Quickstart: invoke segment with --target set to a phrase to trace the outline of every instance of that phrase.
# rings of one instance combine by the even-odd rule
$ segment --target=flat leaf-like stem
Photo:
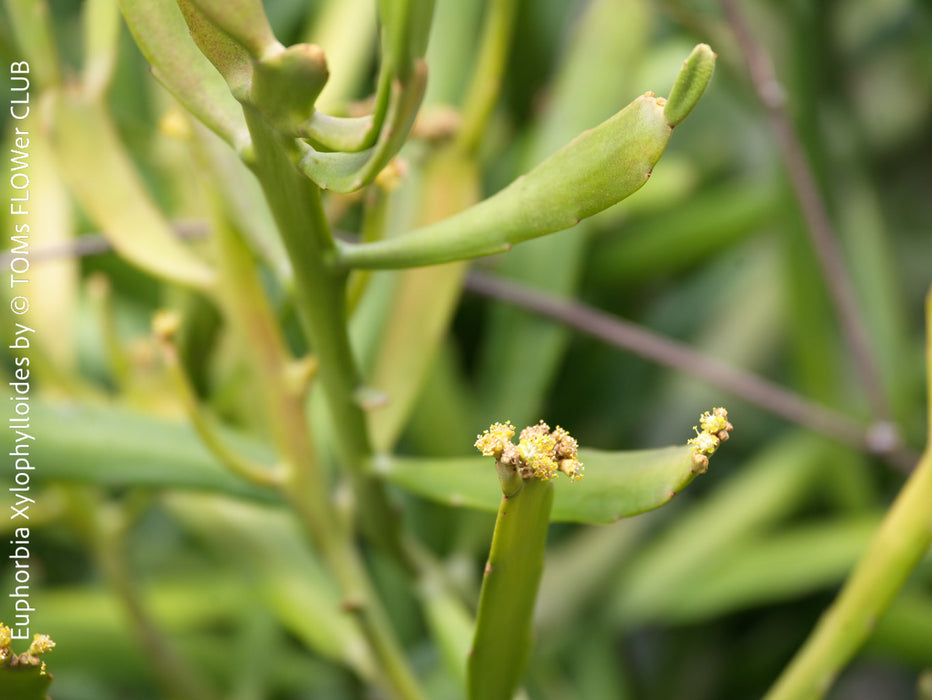
[[[207,19],[237,43],[247,50],[253,58],[259,59],[269,50],[275,48],[278,43],[275,38],[265,13],[261,0],[192,0],[192,2]]]
[[[341,266],[361,268],[396,268],[429,265],[504,252],[517,243],[569,228],[631,195],[646,183],[667,145],[674,126],[684,119],[704,91],[714,64],[714,55],[706,45],[700,45],[686,62],[674,88],[677,109],[666,115],[667,101],[649,92],[644,94],[605,122],[583,133],[532,170],[489,198],[447,219],[415,230],[405,235],[369,243],[339,243],[337,260]]]
[[[427,265],[504,252],[516,243],[572,227],[580,221],[620,201],[644,185],[667,145],[672,129],[663,117],[663,101],[649,93],[640,97],[610,119],[579,136],[558,152],[493,196],[443,221],[417,229],[406,235],[366,244],[340,244],[338,262],[348,267],[391,268]]]
[[[368,115],[360,117],[342,117],[332,116],[316,110],[298,129],[298,135],[309,140],[314,147],[320,150],[345,152],[350,153],[366,149],[372,143],[370,138],[374,132],[374,115]]]
[[[698,44],[686,60],[672,88],[664,110],[665,117],[670,125],[674,127],[683,122],[698,102],[712,77],[715,61],[715,55],[707,44]]]
[[[213,270],[180,242],[151,199],[134,167],[102,102],[88,99],[69,90],[61,93],[55,101],[51,133],[53,144],[61,171],[79,202],[120,255],[134,265],[158,277],[202,290],[209,290],[216,280]]]
[[[33,459],[43,467],[37,474],[41,479],[116,487],[146,487],[158,489],[180,489],[212,492],[261,500],[278,500],[273,491],[250,484],[224,468],[202,444],[193,428],[187,423],[169,421],[122,409],[85,403],[52,404],[36,400],[31,406],[32,428],[28,431],[34,438]],[[272,463],[275,455],[265,446],[227,430],[221,430],[224,441],[241,455],[262,463]],[[100,450],[100,435],[108,435],[107,449]]]
[[[241,100],[252,82],[253,60],[246,48],[212,22],[192,0],[178,0],[178,6],[190,31],[190,35],[200,50],[220,73],[228,85],[234,97]]]
[[[181,12],[174,0],[120,0],[121,11],[137,44],[152,67],[156,77],[189,111],[239,152],[243,152],[249,144],[250,138],[240,106],[230,93],[227,84],[194,43]]]
[[[427,73],[426,64],[417,60],[410,76],[405,81],[393,80],[391,86],[391,95],[386,116],[375,144],[367,150],[355,152],[328,152],[320,151],[307,144],[301,143],[304,152],[298,164],[302,172],[320,187],[342,193],[351,192],[371,182],[380,171],[403,145],[415,118],[426,88]],[[375,115],[373,124],[379,123]]]
[[[579,458],[585,467],[585,477],[574,483],[562,477],[555,480],[552,520],[595,524],[612,522],[660,507],[690,483],[698,472],[693,462],[692,450],[684,445],[656,449],[622,452],[611,452],[579,449]],[[441,459],[399,458],[384,457],[378,462],[377,469],[390,481],[420,496],[449,505],[467,507],[494,512],[499,506],[501,492],[496,479],[492,478],[489,459],[485,457]]]

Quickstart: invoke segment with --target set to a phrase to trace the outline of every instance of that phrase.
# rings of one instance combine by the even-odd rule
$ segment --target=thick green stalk
[[[827,692],[838,673],[868,638],[878,619],[887,608],[932,541],[932,517],[929,512],[932,501],[932,452],[927,448],[913,474],[900,493],[860,561],[836,600],[822,617],[806,642],[766,696],[766,700],[799,700],[822,697]]]
[[[372,414],[370,425],[373,444],[378,452],[390,452],[410,421],[411,413],[447,334],[457,303],[467,267],[465,262],[398,271],[384,333],[380,335],[373,365],[367,377],[372,386],[390,397],[389,405]],[[513,0],[497,0],[489,9],[483,33],[481,54],[473,67],[472,87],[466,104],[462,130],[454,143],[434,151],[423,167],[418,224],[431,224],[453,215],[474,204],[479,198],[479,176],[473,155],[500,89],[500,78],[507,56],[516,4]],[[435,91],[452,99],[456,85],[434,86]],[[466,63],[470,56],[459,56],[460,63]],[[465,130],[474,135],[463,140]],[[447,51],[445,60],[452,59]]]
[[[836,600],[822,617],[806,642],[766,696],[766,700],[797,700],[822,697],[826,693],[840,670],[868,638],[878,619],[887,608],[932,542],[932,516],[929,511],[932,500],[932,445],[928,444],[913,473],[894,502],[866,551]],[[928,437],[932,438],[932,292],[927,299],[927,362],[930,424]]]
[[[516,491],[502,497],[482,586],[473,646],[468,663],[468,691],[470,700],[509,700],[522,675],[531,647],[531,620],[543,566],[547,529],[553,498],[553,484],[532,477],[519,485]]]
[[[318,374],[328,401],[341,461],[351,477],[363,528],[372,539],[395,551],[399,552],[398,519],[393,516],[381,482],[365,471],[370,451],[364,416],[354,397],[359,383],[346,330],[345,274],[335,272],[325,264],[334,247],[321,205],[319,190],[295,170],[287,152],[289,141],[277,135],[251,107],[243,107],[256,149],[256,169],[294,268],[295,301],[303,324],[319,363]],[[315,461],[308,439],[300,440],[307,430],[304,411],[295,406],[290,415],[282,418],[292,423],[289,434],[298,441],[292,482],[286,487],[293,505],[326,558],[343,591],[346,609],[357,618],[395,696],[409,700],[423,697],[370,583],[363,565],[347,531],[340,527],[318,479],[304,466]]]
[[[330,500],[328,485],[320,467],[308,428],[303,382],[296,386],[289,382],[288,367],[290,360],[281,334],[267,305],[248,250],[231,228],[222,222],[217,229],[227,311],[249,343],[257,373],[261,381],[276,443],[286,468],[286,475],[280,489],[293,506],[310,538],[320,550],[341,590],[345,610],[355,618],[379,663],[383,688],[398,698],[417,700],[421,697],[417,684],[370,582],[362,560],[354,545],[351,531],[339,517]]]
[[[398,553],[398,520],[393,514],[380,481],[367,471],[371,450],[363,411],[355,398],[360,382],[346,330],[346,272],[336,271],[326,263],[335,253],[334,243],[322,209],[319,189],[296,171],[288,151],[293,142],[273,131],[256,111],[247,105],[244,109],[256,151],[256,171],[276,221],[294,270],[294,293],[296,306],[305,331],[319,363],[318,375],[326,396],[332,419],[339,456],[351,479],[357,501],[357,509],[365,534]]]

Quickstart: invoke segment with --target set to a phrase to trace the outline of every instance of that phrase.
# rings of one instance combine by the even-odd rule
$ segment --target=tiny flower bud
[[[707,411],[701,414],[700,418],[701,432],[697,426],[692,426],[696,433],[696,437],[689,439],[686,443],[691,446],[693,451],[693,461],[697,472],[705,472],[708,466],[708,457],[714,453],[722,442],[727,441],[733,427],[727,419],[727,410],[722,407],[715,407],[711,412]]]

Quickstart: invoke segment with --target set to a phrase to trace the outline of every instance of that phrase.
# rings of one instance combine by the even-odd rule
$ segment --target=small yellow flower
[[[557,465],[554,456],[557,440],[550,432],[549,426],[541,420],[537,425],[525,428],[521,433],[518,448],[519,455],[529,470],[531,476],[548,481],[556,477],[557,473]]]
[[[35,634],[33,641],[27,652],[30,655],[37,656],[52,650],[56,645],[49,635],[43,634]]]
[[[728,428],[729,424],[727,418],[727,413],[726,409],[720,407],[713,409],[711,413],[707,411],[700,416],[700,422],[703,432],[717,434]]]
[[[711,455],[715,452],[721,442],[715,435],[705,432],[697,432],[697,436],[688,440],[687,443],[692,446],[694,452],[698,454]]]
[[[0,650],[10,649],[11,645],[12,637],[11,632],[11,628],[7,626],[3,623],[0,623]]]
[[[498,459],[514,434],[515,430],[509,420],[504,423],[494,423],[481,435],[478,436],[474,446],[485,456],[490,456]]]
[[[521,431],[518,446],[509,441],[514,435],[514,428],[509,421],[504,423],[495,423],[478,438],[475,445],[483,455],[495,457],[500,463],[510,465],[512,469],[517,469],[523,479],[536,478],[546,481],[554,479],[560,471],[575,481],[582,477],[583,467],[577,456],[577,442],[569,433],[559,426],[551,432],[549,425],[542,421]]]
[[[692,447],[693,455],[693,460],[696,470],[703,472],[707,469],[709,461],[708,457],[714,453],[722,442],[728,439],[733,427],[728,420],[727,410],[722,407],[715,407],[711,412],[707,411],[701,414],[700,418],[701,432],[697,426],[692,426],[696,433],[696,437],[689,439],[686,443]]]

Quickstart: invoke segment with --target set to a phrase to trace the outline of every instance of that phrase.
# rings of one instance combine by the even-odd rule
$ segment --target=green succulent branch
[[[310,43],[284,47],[274,38],[259,0],[178,0],[177,9],[160,0],[151,7],[123,0],[123,11],[162,80],[190,110],[234,146],[259,179],[291,263],[295,306],[319,366],[317,377],[328,402],[339,458],[352,484],[358,521],[366,534],[405,563],[411,560],[411,542],[404,545],[381,479],[371,472],[372,446],[359,396],[360,378],[347,333],[347,282],[349,269],[432,265],[506,250],[515,243],[570,227],[630,195],[646,182],[676,126],[689,114],[711,77],[715,55],[703,44],[691,54],[667,101],[648,92],[606,122],[586,132],[497,195],[403,237],[344,244],[334,239],[323,211],[321,189],[350,192],[372,182],[405,141],[424,94],[427,74],[423,57],[434,3],[429,0],[383,0],[379,5],[383,34],[381,63],[372,115],[357,120],[318,113],[314,105],[329,75],[323,51]],[[484,454],[493,454],[504,493],[480,602],[476,634],[467,675],[471,698],[508,698],[519,680],[530,645],[530,624],[553,500],[552,478],[561,470],[575,480],[582,475],[573,438],[542,423],[523,430],[518,447],[501,438],[511,427],[498,425],[478,443]],[[345,608],[355,616],[384,674],[384,688],[401,698],[416,698],[421,694],[367,576],[349,528],[337,518],[308,433],[303,392],[291,390],[283,374],[289,359],[268,310],[257,308],[262,292],[250,271],[245,249],[225,220],[219,227],[222,286],[228,293],[227,314],[243,326],[255,354],[286,475],[278,486],[292,504],[341,585]],[[484,47],[467,104],[466,128],[456,145],[462,151],[473,151],[496,91],[487,74],[492,70],[497,85],[516,8],[508,0],[494,4],[487,19]],[[691,473],[701,472],[719,441],[704,429],[694,441]],[[206,65],[216,69],[242,113],[231,111],[228,96],[212,102],[222,85]],[[236,463],[234,469],[254,481],[258,473],[253,465]],[[381,439],[389,445],[397,428],[389,425]],[[167,51],[154,36],[179,45]],[[196,67],[183,71],[187,59]]]
[[[547,531],[554,499],[553,479],[562,472],[575,482],[583,477],[583,464],[579,461],[577,441],[558,425],[553,431],[542,421],[521,431],[518,446],[510,442],[515,432],[510,422],[496,423],[478,437],[475,445],[484,456],[495,457],[502,495],[480,597],[473,645],[468,661],[468,695],[471,700],[509,700],[521,678],[531,647],[531,624],[536,597],[542,574]],[[711,456],[729,436],[733,428],[723,407],[701,414],[695,437],[688,440],[694,473],[705,473]]]
[[[493,457],[503,493],[497,519],[479,601],[476,629],[468,662],[468,695],[471,700],[509,700],[521,677],[531,648],[531,619],[542,572],[547,531],[553,499],[552,480],[560,469],[576,480],[582,475],[582,466],[577,457],[575,440],[559,426],[552,432],[544,422],[524,429],[517,447],[511,441],[515,429],[507,422],[493,424],[476,442],[476,446],[484,455]]]
[[[707,44],[698,44],[686,60],[671,90],[664,109],[664,115],[668,123],[673,127],[677,126],[683,122],[696,105],[703,94],[712,76],[716,56]]]
[[[330,408],[338,450],[353,483],[357,509],[365,534],[394,551],[398,551],[398,524],[381,483],[367,471],[371,452],[364,415],[356,398],[360,380],[347,333],[345,273],[332,270],[325,262],[333,255],[334,243],[322,209],[319,188],[298,173],[288,155],[290,141],[276,133],[257,112],[247,107],[245,111],[256,148],[256,171],[270,205],[290,258],[294,262],[294,294],[298,312],[319,364],[319,378]]]
[[[17,654],[12,649],[12,630],[0,621],[0,695],[19,700],[47,700],[46,692],[53,678],[47,670],[46,663],[39,658],[55,648],[56,644],[48,634],[34,634],[33,641],[25,652]]]
[[[153,329],[162,349],[162,354],[168,369],[172,382],[181,399],[189,419],[205,446],[233,473],[243,479],[260,486],[269,487],[278,487],[282,484],[284,475],[280,469],[274,469],[246,458],[228,444],[216,429],[210,417],[201,405],[181,363],[175,338],[181,322],[179,316],[170,312],[162,312],[153,319]]]
[[[579,136],[561,150],[493,196],[456,215],[393,239],[363,244],[339,243],[337,262],[345,267],[394,268],[434,264],[504,252],[517,243],[569,228],[629,196],[645,184],[666,147],[674,127],[682,121],[695,105],[711,78],[715,57],[707,45],[699,45],[686,61],[672,91],[673,103],[649,93],[641,96],[608,120]]]
[[[120,0],[120,9],[137,45],[152,67],[153,76],[191,113],[236,150],[244,159],[248,159],[251,148],[249,134],[240,108],[222,77],[193,41],[178,4],[173,0]]]
[[[518,6],[517,0],[497,0],[489,5],[478,56],[464,103],[461,126],[456,138],[456,145],[463,152],[468,153],[473,152],[479,147],[491,113],[499,94]]]
[[[807,640],[767,694],[765,700],[800,700],[824,696],[841,670],[870,636],[878,620],[887,609],[932,542],[932,518],[929,513],[932,500],[932,289],[926,299],[927,394],[929,422],[926,448],[913,472],[898,495],[866,550],[833,604],[822,616]]]
[[[264,392],[266,405],[285,474],[272,473],[281,493],[292,505],[310,538],[321,552],[341,590],[344,607],[355,619],[379,664],[383,687],[398,698],[413,700],[421,697],[421,693],[369,579],[368,574],[354,543],[351,529],[338,514],[330,499],[330,489],[317,458],[308,427],[305,394],[306,381],[299,377],[296,383],[289,369],[293,365],[273,316],[264,301],[264,295],[248,250],[228,222],[219,220],[216,227],[227,312],[251,351]],[[372,499],[385,496],[383,492],[360,490],[362,507],[372,503]],[[257,477],[250,465],[236,465],[248,469],[247,476]],[[315,343],[319,358],[323,357],[320,350],[327,343]],[[370,479],[362,488],[381,486]]]

